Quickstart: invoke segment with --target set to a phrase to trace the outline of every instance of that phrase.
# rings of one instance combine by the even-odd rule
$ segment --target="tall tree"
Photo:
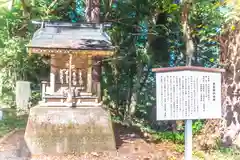
[[[240,21],[239,17],[240,9],[240,1],[238,0],[232,1],[228,0],[226,4],[227,7],[221,9],[224,10],[225,8],[226,13],[225,12],[226,19],[224,27],[222,29],[222,35],[220,36],[221,52],[221,62],[226,70],[223,77],[222,87],[223,113],[224,118],[221,125],[221,131],[223,143],[226,145],[230,145],[234,144],[240,146],[240,105],[240,71],[239,73],[240,67],[240,32],[239,34],[240,28]]]
[[[85,15],[87,22],[94,23],[99,23],[100,21],[100,1],[98,0],[86,0],[86,8],[85,13],[86,13]]]
[[[191,8],[193,3],[192,0],[183,0],[183,4],[182,17],[181,19],[182,23],[183,35],[183,39],[185,43],[185,52],[184,54],[188,57],[188,61],[191,61],[191,59],[194,53],[194,44],[193,39],[191,34],[191,30],[188,19],[189,19],[189,11]]]

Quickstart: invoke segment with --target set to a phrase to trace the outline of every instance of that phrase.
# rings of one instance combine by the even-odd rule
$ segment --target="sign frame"
[[[221,107],[221,73],[225,71],[221,69],[187,66],[184,67],[161,68],[153,69],[156,73],[156,82],[157,116],[157,120],[176,120],[199,119],[214,119],[221,118],[222,114]]]

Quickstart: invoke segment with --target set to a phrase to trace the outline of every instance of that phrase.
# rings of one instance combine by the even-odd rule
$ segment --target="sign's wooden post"
[[[185,160],[192,160],[192,135],[193,137],[192,130],[192,119],[189,119],[185,120],[184,136],[185,146]],[[186,66],[191,66],[192,58],[192,57],[190,54],[188,57],[187,55],[186,62]]]

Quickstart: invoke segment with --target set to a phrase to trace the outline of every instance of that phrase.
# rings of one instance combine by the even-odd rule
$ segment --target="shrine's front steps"
[[[51,155],[76,154],[84,152],[97,152],[114,150],[116,149],[115,140],[109,113],[100,106],[84,107],[68,108],[70,107],[48,107],[40,105],[30,109],[29,117],[25,133],[25,140],[30,151],[32,155]]]

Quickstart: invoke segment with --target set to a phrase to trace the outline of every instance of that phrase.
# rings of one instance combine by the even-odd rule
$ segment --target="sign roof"
[[[212,68],[201,67],[193,66],[178,66],[180,67],[175,67],[159,68],[153,68],[152,71],[155,72],[167,72],[182,71],[193,71],[208,72],[225,72],[225,70],[224,69]]]

